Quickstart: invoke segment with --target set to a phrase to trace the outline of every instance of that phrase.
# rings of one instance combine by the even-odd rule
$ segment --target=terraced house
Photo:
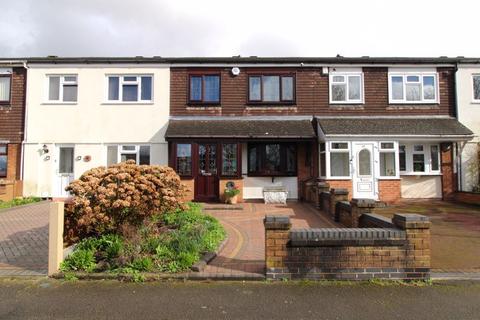
[[[0,191],[6,189],[5,182],[23,179],[23,196],[66,197],[65,186],[88,169],[132,159],[141,164],[170,164],[190,188],[189,199],[200,201],[222,201],[227,186],[240,189],[240,200],[264,199],[267,190],[285,191],[289,199],[300,199],[305,181],[327,181],[332,188],[347,188],[351,197],[393,202],[402,198],[449,198],[458,189],[462,167],[457,167],[462,147],[473,138],[473,133],[457,120],[456,70],[459,60],[450,58],[269,58],[247,57],[217,58],[69,58],[27,58],[28,69],[23,63],[0,67],[0,122]],[[13,193],[22,194],[20,188]]]
[[[28,58],[28,75],[26,125],[24,147],[24,195],[34,195],[44,197],[67,197],[65,187],[74,179],[90,168],[107,165],[132,159],[141,164],[167,164],[167,145],[164,139],[164,134],[168,120],[169,106],[169,68],[162,59],[112,58],[49,58]]]
[[[188,58],[170,59],[170,119],[166,135],[169,145],[169,163],[192,189],[191,198],[200,201],[215,201],[221,199],[227,182],[239,186],[242,199],[262,199],[265,188],[276,187],[285,188],[290,199],[299,199],[303,181],[317,178],[328,182],[332,188],[347,188],[351,197],[372,199],[390,202],[405,198],[450,198],[456,189],[457,177],[455,162],[457,144],[473,138],[472,132],[456,120],[456,105],[455,82],[456,60],[445,58],[422,59],[414,58],[280,58],[234,57],[230,58]]]
[[[22,147],[24,128],[26,77],[27,70],[25,61],[17,60],[2,60],[0,63],[0,200],[5,201],[22,195],[21,167]]]

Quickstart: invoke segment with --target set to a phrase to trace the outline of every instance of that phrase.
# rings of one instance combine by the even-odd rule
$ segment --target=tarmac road
[[[223,282],[123,283],[114,281],[66,282],[41,279],[43,280],[0,280],[0,319],[370,319],[437,319],[480,319],[480,282],[437,283],[431,286],[418,287],[399,285],[349,284],[341,283],[262,283]]]

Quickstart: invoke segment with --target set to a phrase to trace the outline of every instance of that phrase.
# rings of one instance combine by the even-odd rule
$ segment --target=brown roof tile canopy
[[[410,136],[429,137],[433,136],[444,137],[471,137],[474,133],[456,119],[452,118],[404,118],[398,117],[396,118],[317,118],[318,123],[321,130],[325,136],[347,135],[358,136],[370,136],[374,135],[383,136]]]
[[[270,139],[311,139],[316,137],[316,135],[311,120],[282,120],[278,119],[272,120],[237,119],[228,120],[224,119],[218,120],[214,119],[204,120],[195,120],[191,119],[185,120],[173,119],[169,121],[168,127],[165,136],[167,139],[182,138],[242,138],[247,139],[251,138]]]

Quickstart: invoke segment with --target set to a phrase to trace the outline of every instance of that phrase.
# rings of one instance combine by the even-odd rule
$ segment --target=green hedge
[[[41,198],[35,197],[28,197],[24,198],[16,198],[12,200],[8,201],[1,201],[0,199],[0,209],[10,208],[12,207],[29,204],[38,202],[42,200]]]

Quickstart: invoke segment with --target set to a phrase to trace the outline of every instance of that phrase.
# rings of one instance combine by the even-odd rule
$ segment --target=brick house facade
[[[453,150],[457,142],[470,139],[473,133],[455,120],[455,61],[451,59],[416,59],[334,58],[330,59],[272,58],[171,58],[170,95],[170,119],[178,124],[185,120],[185,126],[200,128],[182,136],[167,129],[166,138],[170,144],[169,164],[176,169],[188,167],[184,180],[193,187],[191,198],[199,200],[220,200],[226,181],[233,181],[241,190],[241,199],[262,199],[262,190],[274,186],[284,186],[292,199],[300,198],[302,183],[310,178],[328,181],[331,187],[348,189],[350,197],[375,199],[391,203],[402,198],[449,198],[456,189]],[[216,176],[225,161],[222,146],[227,143],[236,145],[237,154],[233,155],[237,170],[234,177],[222,177],[221,172],[212,184],[210,198],[204,199],[198,198],[198,178],[203,175]],[[251,134],[252,129],[245,125],[240,135],[216,132],[211,124],[220,120],[237,132],[238,127],[250,121],[264,121],[264,134]],[[285,153],[282,149],[282,144],[295,151],[294,171],[272,170],[270,166],[281,166]],[[286,124],[309,119],[315,132],[315,138],[296,135],[294,125]],[[205,170],[205,141],[215,144],[215,162],[209,162],[213,171]],[[272,120],[281,121],[291,130],[272,138],[268,122]],[[347,119],[372,122],[368,128],[345,124]],[[264,159],[270,157],[281,159],[277,162]],[[254,165],[265,170],[250,170]],[[180,149],[188,151],[182,155],[178,154]],[[195,166],[200,160],[202,168]],[[208,131],[208,136],[203,135],[202,131]]]
[[[11,62],[5,63],[0,62],[0,200],[5,201],[22,195],[21,166],[22,143],[24,132],[25,98],[26,79],[27,73],[25,68],[23,62]]]

